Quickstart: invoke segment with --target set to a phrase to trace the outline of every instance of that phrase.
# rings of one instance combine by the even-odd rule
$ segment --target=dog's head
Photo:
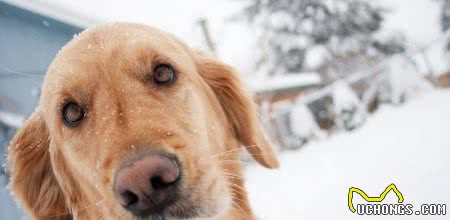
[[[120,23],[99,27],[83,32],[61,50],[49,68],[44,82],[39,106],[15,137],[9,147],[8,163],[11,174],[12,191],[35,218],[59,218],[83,216],[83,212],[125,218],[183,219],[218,216],[238,203],[246,200],[239,169],[239,149],[243,145],[259,163],[269,168],[276,168],[278,164],[270,144],[258,120],[255,105],[240,83],[237,75],[232,68],[213,59],[195,52],[173,37],[152,28],[135,24]]]

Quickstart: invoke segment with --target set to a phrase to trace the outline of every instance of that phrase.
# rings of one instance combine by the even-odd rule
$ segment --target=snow
[[[399,32],[404,34],[407,40],[407,44],[413,45],[416,47],[422,47],[434,40],[438,36],[441,34],[439,21],[440,9],[440,5],[437,1],[421,0],[398,0],[396,1],[388,0],[371,1],[379,5],[387,10],[387,12],[384,19],[383,28],[385,32]]]
[[[383,106],[360,128],[348,133],[340,133],[326,140],[308,144],[299,150],[282,153],[279,157],[281,164],[281,170],[267,170],[255,164],[251,164],[245,169],[250,200],[255,212],[262,219],[353,219],[356,214],[350,212],[347,206],[347,194],[350,187],[357,187],[364,190],[369,196],[378,196],[390,183],[395,183],[404,196],[405,202],[413,204],[416,208],[423,203],[445,203],[450,205],[450,150],[450,90],[438,90],[424,95],[399,107]],[[375,216],[376,219],[398,219],[398,216]],[[355,194],[354,205],[363,202],[359,196]],[[395,201],[396,197],[388,194],[387,201]],[[448,216],[433,216],[433,219],[448,219]],[[423,216],[409,216],[408,219],[423,219]]]
[[[309,49],[308,53],[306,54],[305,61],[305,68],[312,69],[320,67],[329,57],[329,54],[324,47],[318,46],[317,46]]]
[[[428,71],[431,65],[433,74],[439,74],[449,69],[449,54],[444,50],[446,42],[444,35],[441,31],[440,19],[441,7],[441,1],[417,0],[400,0],[396,1],[388,0],[379,0],[374,2],[387,10],[383,24],[383,29],[379,34],[380,36],[392,33],[402,33],[405,37],[405,44],[409,50],[419,50],[426,49],[424,52],[427,58],[424,58],[422,53],[413,55],[413,58],[424,71]],[[405,3],[408,5],[406,8]]]
[[[289,115],[291,123],[290,122],[290,127],[295,138],[299,140],[304,142],[312,138],[324,138],[325,134],[321,131],[312,113],[305,103],[301,102],[301,97],[296,103],[295,103],[290,112]],[[301,144],[298,144],[297,147],[301,146]]]
[[[0,111],[0,124],[2,123],[10,127],[17,128],[19,128],[24,120],[24,116],[13,113],[8,112],[4,112]]]
[[[357,127],[365,121],[366,113],[364,107],[361,103],[356,93],[350,88],[348,84],[343,81],[338,81],[333,84],[333,90],[332,94],[333,100],[334,113],[336,117],[336,124],[338,128],[342,129],[346,129],[350,130]]]
[[[256,92],[264,92],[280,90],[289,90],[287,89],[302,87],[318,85],[322,82],[319,74],[315,73],[296,73],[298,74],[281,75],[270,77],[261,77],[248,82],[251,89]]]
[[[414,57],[419,66],[426,70],[422,71],[426,73],[430,72],[436,75],[439,75],[448,71],[449,69],[449,61],[450,59],[448,51],[445,51],[444,48],[446,48],[447,42],[442,40],[435,43],[426,49],[424,53],[418,54]],[[447,32],[447,36],[449,36],[449,32]]]
[[[389,64],[389,70],[388,79],[390,86],[391,90],[391,101],[396,104],[400,103],[404,100],[416,96],[418,93],[433,89],[431,83],[424,79],[412,63],[407,61],[404,57],[394,57]]]

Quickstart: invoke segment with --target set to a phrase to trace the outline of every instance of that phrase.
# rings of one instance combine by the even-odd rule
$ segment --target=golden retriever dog
[[[266,168],[278,168],[278,163],[270,142],[258,119],[256,106],[240,81],[234,69],[210,57],[197,53],[171,35],[147,26],[128,23],[113,23],[88,30],[75,37],[59,52],[47,71],[38,107],[14,137],[8,149],[8,170],[11,176],[10,185],[13,195],[33,219],[143,219],[156,220],[201,219],[246,220],[255,218],[250,208],[244,186],[239,153],[242,148],[247,149],[254,159]]]

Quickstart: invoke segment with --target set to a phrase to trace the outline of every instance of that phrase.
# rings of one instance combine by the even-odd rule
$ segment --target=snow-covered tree
[[[383,9],[372,5],[370,1],[360,0],[249,0],[250,4],[244,10],[245,20],[261,28],[260,39],[261,48],[263,49],[259,67],[271,74],[297,73],[309,68],[305,63],[310,59],[315,59],[319,56],[329,60],[338,57],[348,57],[357,54],[377,53],[386,54],[396,53],[403,50],[402,43],[389,36],[382,40],[378,39],[374,34],[380,29],[383,18]],[[320,51],[320,55],[311,51]]]
[[[450,29],[450,0],[442,0],[441,18],[441,26],[443,31],[446,31]],[[447,49],[450,50],[450,39],[449,37],[447,45]]]
[[[360,126],[365,120],[367,116],[367,113],[365,108],[362,104],[356,93],[350,88],[348,84],[342,81],[338,81],[333,84],[333,92],[332,92],[334,111],[335,119],[337,129],[352,130]]]

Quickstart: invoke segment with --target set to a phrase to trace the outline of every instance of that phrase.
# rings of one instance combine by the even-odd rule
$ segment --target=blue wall
[[[55,20],[42,15],[37,14],[0,2],[0,111],[7,111],[27,115],[33,111],[38,101],[40,88],[43,78],[48,66],[60,48],[72,38],[74,34],[79,33],[82,29]],[[22,218],[21,212],[16,208],[16,204],[12,201],[5,187],[7,180],[4,176],[0,176],[0,220],[18,219]],[[0,149],[3,153],[9,140],[15,132],[15,130],[0,124]],[[3,164],[4,158],[4,153],[0,155],[0,163]]]

